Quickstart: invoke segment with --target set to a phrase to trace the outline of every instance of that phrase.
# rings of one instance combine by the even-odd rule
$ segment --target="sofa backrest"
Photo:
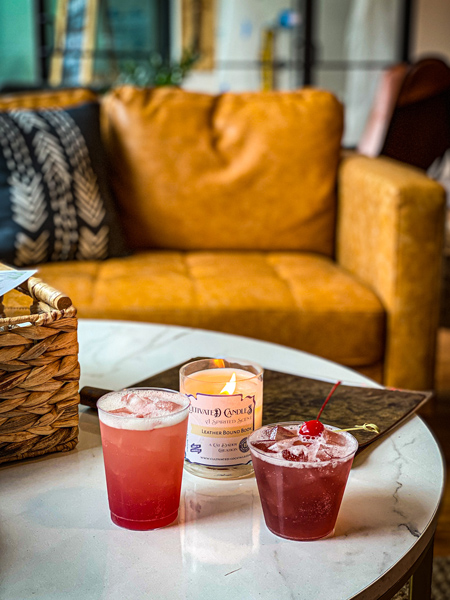
[[[45,109],[55,107],[64,108],[86,102],[98,101],[98,97],[96,93],[88,89],[82,88],[68,88],[66,89],[60,89],[36,91],[24,92],[9,94],[0,97],[0,110],[27,109]]]
[[[139,89],[126,86],[112,91],[102,99],[102,124],[114,195],[118,202],[128,240],[133,249],[156,248],[191,250],[215,249],[304,250],[329,255],[333,253],[336,209],[335,188],[343,124],[343,108],[331,93],[309,88],[291,92],[226,93],[216,96],[190,92],[175,88]]]

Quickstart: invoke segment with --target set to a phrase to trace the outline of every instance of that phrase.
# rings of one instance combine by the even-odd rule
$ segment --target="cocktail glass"
[[[177,518],[180,496],[189,407],[189,399],[184,395],[172,390],[157,388],[131,388],[117,392],[108,393],[97,401],[99,417],[109,504],[112,522],[122,527],[135,530],[145,530],[158,528],[168,525]]]
[[[296,435],[302,422],[289,422],[268,425],[256,430],[248,439],[265,521],[269,530],[279,536],[287,539],[304,541],[315,540],[333,535],[340,506],[358,444],[357,440],[347,432],[333,433],[337,429],[326,425],[324,435],[329,441],[326,445],[321,447],[317,439]]]

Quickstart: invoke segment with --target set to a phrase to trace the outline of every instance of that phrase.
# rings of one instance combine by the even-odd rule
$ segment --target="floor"
[[[434,433],[439,442],[445,457],[448,473],[450,473],[450,329],[440,329],[438,343],[436,382],[436,396],[431,407],[425,410],[421,415]],[[439,519],[435,541],[435,556],[450,556],[450,481],[447,481],[446,489]]]

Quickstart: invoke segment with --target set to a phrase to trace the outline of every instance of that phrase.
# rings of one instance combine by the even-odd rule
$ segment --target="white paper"
[[[36,270],[0,270],[0,296],[5,294],[27,280],[37,272]]]

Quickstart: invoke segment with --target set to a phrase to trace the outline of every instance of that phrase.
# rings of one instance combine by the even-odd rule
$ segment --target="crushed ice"
[[[335,458],[342,458],[348,455],[350,450],[349,441],[346,434],[338,433],[326,428],[321,435],[315,436],[311,436],[299,435],[297,427],[291,430],[281,426],[277,426],[264,429],[259,439],[252,444],[261,451],[276,458],[281,458],[293,462],[317,462],[326,461]]]

